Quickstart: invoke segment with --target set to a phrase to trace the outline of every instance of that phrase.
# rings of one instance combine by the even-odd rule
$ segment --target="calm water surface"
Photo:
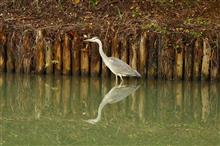
[[[164,81],[130,80],[116,86],[114,80],[97,78],[77,78],[65,76],[40,76],[0,74],[0,110],[1,114],[0,121],[0,145],[67,145],[157,145],[161,146],[184,145],[199,145],[209,146],[220,145],[220,83],[198,82]]]

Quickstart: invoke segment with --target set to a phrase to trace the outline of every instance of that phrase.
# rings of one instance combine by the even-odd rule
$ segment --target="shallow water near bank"
[[[89,78],[83,77],[79,78],[67,76],[45,76],[2,74],[0,76],[0,92],[1,120],[0,124],[1,132],[0,144],[3,145],[100,145],[213,145],[220,145],[220,82],[193,82],[171,81],[131,80],[127,80],[122,84],[115,85],[114,77],[110,79],[104,78]]]

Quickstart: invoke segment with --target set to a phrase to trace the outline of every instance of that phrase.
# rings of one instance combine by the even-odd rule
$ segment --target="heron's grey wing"
[[[114,70],[115,73],[120,74],[124,76],[128,76],[126,75],[133,76],[140,76],[140,75],[137,71],[132,68],[126,63],[119,59],[118,58],[110,57],[110,60],[109,60],[112,70]]]

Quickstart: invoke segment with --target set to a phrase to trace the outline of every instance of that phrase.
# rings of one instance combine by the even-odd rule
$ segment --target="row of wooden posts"
[[[166,79],[170,80],[174,79],[193,80],[218,80],[220,77],[220,33],[207,33],[207,35],[199,36],[196,37],[188,34],[177,33],[163,34],[154,32],[144,31],[136,35],[116,34],[112,37],[108,36],[109,35],[99,38],[103,41],[104,52],[109,56],[113,56],[121,59],[140,72],[143,77],[158,79]],[[67,75],[80,75],[103,76],[109,76],[110,72],[103,63],[100,57],[97,44],[86,43],[82,41],[85,39],[82,34],[72,31],[65,32],[61,31],[50,33],[43,30],[37,30],[35,31],[27,30],[23,32],[16,31],[8,32],[0,31],[0,72],[33,73],[44,74],[51,74],[51,73]]]

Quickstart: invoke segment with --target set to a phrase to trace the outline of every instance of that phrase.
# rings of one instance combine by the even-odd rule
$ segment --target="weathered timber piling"
[[[185,51],[184,56],[184,79],[189,80],[193,79],[192,78],[193,72],[193,51],[194,39],[192,38],[187,38],[185,35],[185,40],[186,38],[185,42],[184,47],[185,45],[184,50],[185,48],[184,53]]]
[[[211,80],[215,80],[219,79],[219,63],[220,59],[219,58],[220,52],[218,44],[219,43],[218,34],[214,34],[210,40],[211,42],[210,41],[211,51],[210,67],[210,78]]]
[[[158,64],[158,37],[156,33],[152,32],[150,33],[149,34],[149,40],[147,41],[148,53],[148,57],[147,55],[148,61],[147,59],[148,63],[148,70],[147,77],[150,78],[155,78],[153,79],[157,78]]]
[[[84,44],[82,49],[81,47],[80,50],[80,56],[81,70],[81,75],[89,75],[89,52],[91,48],[90,48],[88,43],[86,44]]]
[[[194,53],[194,57],[192,58],[194,58],[193,71],[193,76],[194,80],[199,80],[201,77],[202,59],[203,53],[203,45],[202,40],[201,38],[197,38],[195,41]]]
[[[22,32],[17,32],[16,34],[16,38],[15,42],[17,43],[15,49],[15,72],[18,73],[22,73],[23,71],[23,67],[22,62],[23,58],[24,50],[22,42],[24,32],[20,33]]]
[[[90,53],[91,51],[90,55],[91,54],[90,66],[90,70],[91,76],[99,76],[101,72],[101,58],[99,52],[98,45],[93,43],[92,43],[90,47],[91,48]]]
[[[52,40],[48,40],[46,41],[45,52],[45,62],[46,74],[49,74],[53,73],[53,53],[52,55],[53,47],[52,49],[53,45],[53,44]]]
[[[203,52],[202,67],[201,76],[202,80],[207,80],[209,79],[210,67],[211,50],[211,47],[209,43],[209,39],[207,37],[203,39]]]
[[[62,53],[61,38],[61,32],[58,32],[56,35],[56,36],[53,48],[54,49],[53,51],[54,57],[54,61],[53,59],[54,63],[54,72],[55,74],[59,74],[61,73],[62,65]]]
[[[15,38],[16,36],[15,31],[13,32],[8,34],[7,39],[7,55],[6,68],[7,72],[14,72],[15,66],[15,55],[14,53],[16,45]]]
[[[45,69],[45,56],[44,52],[45,42],[43,36],[43,31],[41,30],[37,30],[36,39],[35,57],[35,69],[36,73],[43,73]]]
[[[32,60],[33,56],[32,58],[33,47],[33,43],[32,39],[33,33],[29,31],[25,31],[23,37],[23,51],[24,51],[22,59],[23,71],[25,73],[30,73],[31,69]]]
[[[76,32],[72,32],[72,38],[73,36],[71,51],[71,60],[72,74],[75,75],[79,75],[80,73],[80,39],[77,33]]]
[[[104,38],[100,37],[100,38],[103,43],[103,50],[106,55],[118,58],[129,64],[133,68],[139,71],[143,77],[146,77],[150,79],[157,79],[200,80],[218,80],[220,77],[220,40],[219,33],[214,32],[206,33],[202,36],[198,36],[176,33],[165,33],[167,34],[152,32],[142,31],[139,33],[127,34],[123,33],[105,34]],[[0,39],[1,43],[0,50],[0,72],[6,72],[38,73],[40,74],[44,73],[48,74],[79,75],[101,76],[106,77],[110,75],[110,71],[102,61],[99,52],[98,47],[96,43],[84,43],[82,34],[78,32],[69,30],[64,32],[62,30],[55,33],[45,30],[38,29],[34,31],[29,29],[23,32],[14,30],[5,32],[0,31]],[[90,33],[89,38],[93,37]]]
[[[112,44],[111,49],[112,53],[111,54],[113,57],[120,58],[120,53],[119,42],[119,38],[117,33],[116,33],[113,38],[112,40]]]
[[[173,78],[174,62],[174,50],[172,46],[171,37],[169,38],[164,36],[163,38],[160,34],[158,37],[158,77],[163,79],[167,79],[171,80]]]
[[[62,58],[62,74],[67,75],[71,73],[71,61],[70,46],[71,48],[70,43],[70,38],[68,34],[66,32],[64,35],[63,47]]]
[[[140,64],[139,62],[140,67],[140,69],[139,67],[140,73],[141,75],[146,76],[147,70],[147,55],[148,57],[147,52],[147,45],[146,47],[147,43],[147,34],[146,32],[142,32],[140,40],[140,49],[139,47],[140,51],[139,49],[140,53],[139,51],[140,57]]]
[[[6,38],[5,34],[1,31],[0,32],[0,72],[4,72],[6,67],[6,49],[5,51]]]
[[[181,80],[183,77],[183,65],[184,65],[183,63],[184,59],[183,61],[184,57],[184,50],[183,39],[181,35],[179,35],[178,34],[177,39],[174,45],[175,51],[175,60],[174,67],[175,65],[174,72],[174,79]]]
[[[137,65],[138,61],[138,49],[137,44],[139,44],[138,41],[139,41],[137,36],[132,36],[134,37],[130,37],[129,44],[129,65],[134,69],[138,70],[138,63]]]

